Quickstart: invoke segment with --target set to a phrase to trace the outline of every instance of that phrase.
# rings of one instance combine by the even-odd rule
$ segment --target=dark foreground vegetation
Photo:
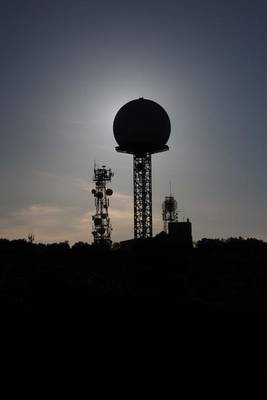
[[[0,286],[0,302],[2,309],[8,312],[65,313],[82,313],[102,307],[123,307],[127,305],[144,304],[153,306],[162,305],[184,308],[209,309],[245,309],[262,310],[267,308],[267,243],[254,239],[231,239],[224,240],[203,239],[196,244],[195,248],[186,250],[156,239],[138,243],[130,249],[104,250],[80,242],[71,247],[67,242],[47,245],[34,243],[24,240],[0,240],[1,275]]]

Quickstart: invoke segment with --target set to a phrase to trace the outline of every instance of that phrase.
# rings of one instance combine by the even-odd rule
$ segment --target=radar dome
[[[159,104],[151,100],[140,98],[126,103],[117,113],[114,120],[113,127],[114,136],[119,146],[116,150],[124,152],[136,154],[140,151],[153,153],[169,149],[166,145],[170,135],[171,127],[170,120],[168,114]]]
[[[173,198],[175,197],[170,196],[168,197],[166,197],[165,200],[162,205],[163,210],[165,210],[169,212],[173,212],[177,210],[177,201]]]

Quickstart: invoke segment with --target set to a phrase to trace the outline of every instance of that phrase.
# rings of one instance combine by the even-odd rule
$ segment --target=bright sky
[[[153,210],[154,234],[162,230],[161,204],[169,190],[169,180],[181,211],[180,219],[188,217],[192,220],[194,241],[204,237],[226,237],[233,236],[254,237],[267,240],[267,219],[266,215],[267,193],[267,119],[266,115],[267,95],[267,2],[263,0],[200,0],[164,1],[151,0],[133,1],[31,0],[2,0],[0,16],[0,43],[1,53],[0,76],[0,172],[1,186],[0,209],[0,237],[21,238],[33,233],[38,241],[91,241],[91,219],[94,209],[94,201],[91,193],[94,161],[112,168],[115,174],[112,184],[113,192],[110,211],[113,228],[113,242],[133,237],[132,157],[116,153],[112,129],[113,118],[122,104],[135,98],[144,97],[160,103],[170,115],[172,129],[168,152],[153,156]]]

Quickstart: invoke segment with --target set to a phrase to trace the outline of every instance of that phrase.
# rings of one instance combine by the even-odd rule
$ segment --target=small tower
[[[163,203],[162,204],[162,214],[164,229],[164,230],[167,234],[169,230],[169,223],[178,222],[177,202],[173,196],[172,197],[171,188],[171,184],[170,186],[170,195],[165,197],[165,199]]]
[[[95,189],[92,189],[92,193],[95,197],[95,201],[96,213],[92,216],[93,226],[93,230],[92,232],[94,240],[94,244],[98,245],[102,245],[110,247],[112,242],[111,239],[111,231],[112,229],[108,213],[109,202],[109,198],[113,193],[112,189],[106,187],[107,182],[111,182],[111,179],[114,175],[111,170],[112,169],[107,169],[105,165],[98,169],[95,164],[94,169],[94,175],[93,180],[95,183]]]

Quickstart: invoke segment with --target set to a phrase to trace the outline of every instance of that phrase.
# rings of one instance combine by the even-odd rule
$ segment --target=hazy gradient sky
[[[126,102],[142,96],[160,103],[168,111],[172,125],[172,131],[169,143],[170,151],[153,156],[153,210],[154,234],[162,230],[161,203],[168,192],[170,180],[181,210],[180,219],[189,216],[192,222],[194,238],[241,236],[267,240],[267,163],[266,159],[267,141],[267,1],[263,0],[101,1],[0,0],[0,172],[1,186],[0,209],[0,237],[26,237],[32,231],[38,241],[91,241],[91,218],[94,203],[90,193],[94,160],[111,168],[116,172],[111,186],[116,194],[112,197],[110,210],[113,227],[113,242],[133,237],[132,156],[115,153],[112,125],[117,110]]]

